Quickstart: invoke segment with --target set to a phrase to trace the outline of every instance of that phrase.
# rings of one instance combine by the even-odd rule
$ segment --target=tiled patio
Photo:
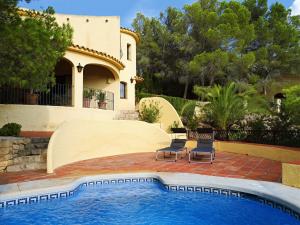
[[[5,184],[25,181],[63,177],[78,177],[86,175],[114,173],[139,172],[182,172],[216,176],[239,178],[277,182],[281,182],[281,163],[276,161],[250,156],[230,153],[218,152],[216,156],[216,159],[213,164],[201,164],[195,163],[189,164],[186,157],[176,162],[155,161],[154,153],[144,153],[114,156],[89,160],[79,162],[67,165],[57,169],[54,174],[47,174],[46,171],[34,171],[7,173],[0,175],[0,184]]]

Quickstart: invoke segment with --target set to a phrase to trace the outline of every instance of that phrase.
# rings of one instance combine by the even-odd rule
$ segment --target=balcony
[[[98,89],[88,88],[84,88],[83,93],[83,108],[90,108],[106,110],[114,110],[114,93],[112,92],[102,90]]]
[[[58,83],[54,86],[49,88],[48,91],[42,92],[34,90],[20,88],[16,87],[4,86],[0,87],[0,104],[16,104],[35,105],[39,105],[62,106],[72,106],[72,86],[69,84],[60,84]]]

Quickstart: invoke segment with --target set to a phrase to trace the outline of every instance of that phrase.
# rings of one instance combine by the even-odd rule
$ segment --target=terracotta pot
[[[84,98],[83,101],[83,107],[86,108],[90,108],[90,104],[91,100],[88,98]]]
[[[99,109],[106,109],[106,107],[107,103],[105,102],[98,102],[98,105]]]
[[[38,99],[39,95],[37,94],[28,93],[26,96],[26,104],[33,105],[37,105],[38,103]]]

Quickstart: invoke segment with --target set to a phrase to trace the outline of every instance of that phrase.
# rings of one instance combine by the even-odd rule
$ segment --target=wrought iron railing
[[[216,140],[225,141],[235,141],[262,144],[277,145],[295,147],[300,147],[300,129],[288,130],[214,130],[214,135]],[[198,136],[197,131],[188,131],[188,135],[190,139],[197,139]]]
[[[4,86],[0,87],[0,104],[17,104],[40,105],[63,106],[72,106],[72,86],[68,84],[61,84],[57,83],[54,87],[49,87],[48,91],[43,92],[34,90],[15,87],[8,86]]]
[[[86,108],[91,108],[107,110],[114,110],[114,94],[113,92],[105,91],[98,89],[88,88],[84,88],[83,95],[83,107]]]

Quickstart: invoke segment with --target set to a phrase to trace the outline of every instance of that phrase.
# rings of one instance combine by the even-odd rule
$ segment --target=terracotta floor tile
[[[42,179],[64,177],[78,177],[86,175],[103,174],[111,173],[142,172],[183,172],[226,177],[262,180],[277,182],[281,182],[281,163],[279,162],[252,156],[242,155],[231,153],[221,152],[216,154],[216,158],[213,164],[205,164],[193,163],[189,164],[186,156],[176,162],[155,161],[154,153],[144,153],[113,156],[88,160],[83,161],[67,165],[57,169],[54,174],[47,174],[45,170],[30,171],[9,173],[0,174],[0,184],[4,184],[18,182]]]

